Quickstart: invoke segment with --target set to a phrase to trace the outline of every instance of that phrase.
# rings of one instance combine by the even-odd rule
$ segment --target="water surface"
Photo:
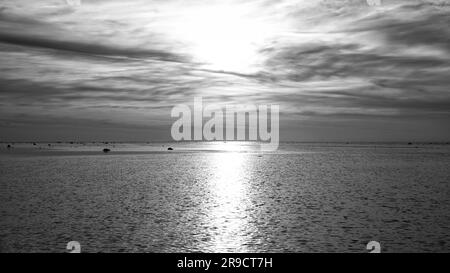
[[[359,144],[312,144],[284,143],[276,153],[260,153],[254,145],[239,143],[160,143],[152,144],[54,144],[50,147],[46,144],[15,144],[13,149],[7,150],[3,144],[0,151],[0,252],[65,252],[67,242],[75,240],[81,243],[83,252],[366,252],[365,247],[370,240],[380,241],[383,252],[450,252],[450,146],[442,145]],[[107,155],[101,152],[105,146],[113,151]],[[175,151],[167,151],[168,146],[174,147]]]

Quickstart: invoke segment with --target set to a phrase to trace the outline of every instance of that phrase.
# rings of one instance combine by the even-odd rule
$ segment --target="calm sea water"
[[[450,146],[440,145],[360,144],[282,144],[279,151],[272,153],[259,153],[253,146],[236,143],[196,143],[192,144],[169,144],[176,149],[171,152],[167,151],[168,144],[64,145],[16,145],[9,151],[4,144],[0,150],[0,252],[65,252],[68,241],[80,241],[83,252],[367,252],[366,245],[371,240],[380,241],[383,252],[450,252]],[[113,151],[106,155],[100,151],[106,146]]]

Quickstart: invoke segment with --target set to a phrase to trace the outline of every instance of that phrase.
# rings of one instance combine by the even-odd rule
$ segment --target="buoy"
[[[103,150],[104,153],[108,153],[112,151],[111,150],[106,148],[104,149]]]
[[[169,147],[168,149],[169,151],[173,151],[173,148]]]

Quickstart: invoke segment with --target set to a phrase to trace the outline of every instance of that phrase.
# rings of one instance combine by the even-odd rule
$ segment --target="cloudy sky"
[[[230,104],[234,103],[279,104],[281,111],[280,138],[284,140],[319,141],[450,141],[450,0],[425,0],[381,1],[381,5],[370,6],[366,0],[247,0],[83,0],[79,6],[76,0],[0,0],[0,141],[108,140],[135,141],[170,140],[170,128],[174,120],[170,116],[171,107],[180,103],[192,103],[195,96],[202,96],[206,103]]]

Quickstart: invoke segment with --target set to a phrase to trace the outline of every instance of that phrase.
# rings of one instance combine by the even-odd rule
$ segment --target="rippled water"
[[[18,147],[8,151],[4,146],[0,151],[0,252],[65,252],[67,242],[75,240],[81,243],[83,252],[367,252],[365,246],[371,240],[380,241],[383,252],[450,252],[450,147],[435,145],[384,145],[296,144],[281,144],[280,150],[274,153],[260,153],[246,145],[177,144],[173,152],[166,152],[167,144],[115,145],[111,154],[102,154],[99,145],[54,145],[50,148]]]

